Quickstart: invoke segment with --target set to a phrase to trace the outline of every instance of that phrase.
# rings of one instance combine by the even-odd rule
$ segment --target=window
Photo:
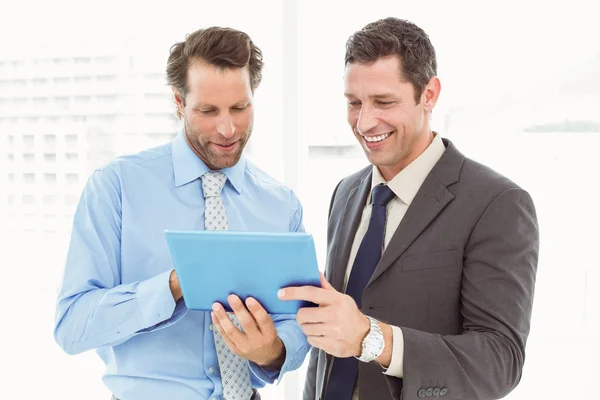
[[[56,135],[44,135],[44,143],[46,147],[50,147],[51,148],[56,145]]]
[[[75,96],[74,98],[74,102],[79,105],[86,104],[90,104],[92,99],[91,96]]]
[[[54,78],[53,81],[55,85],[60,85],[60,86],[68,84],[70,80],[70,78],[66,77],[56,77],[58,78]]]
[[[38,116],[27,116],[23,118],[23,121],[28,124],[35,124],[39,122],[40,121],[40,117]]]
[[[35,203],[35,196],[29,194],[25,194],[24,196],[23,194],[23,204],[26,205],[34,205]]]
[[[78,57],[74,60],[76,65],[87,65],[91,64],[91,60],[92,61],[90,57]]]
[[[70,174],[66,174],[66,182],[71,185],[76,184],[79,182],[79,176],[78,174],[74,174],[68,173]]]
[[[48,163],[55,163],[56,161],[56,154],[50,153],[45,153],[44,156],[44,161]]]
[[[116,57],[108,56],[101,56],[95,58],[96,63],[101,64],[107,64],[112,63],[116,61]]]
[[[35,97],[34,99],[33,97],[33,102],[34,106],[46,105],[49,104],[49,99],[46,97]]]
[[[116,76],[110,75],[102,75],[97,77],[97,81],[100,83],[106,83],[115,82],[116,80]]]
[[[78,160],[78,154],[76,153],[66,153],[65,156],[66,160],[70,162],[74,162]]]
[[[54,98],[54,102],[59,110],[65,110],[69,108],[70,106],[70,98],[68,97],[63,97],[65,96],[61,97],[56,97]]]
[[[74,195],[65,195],[65,204],[68,205],[76,205],[78,202],[78,196]]]
[[[24,148],[29,149],[33,149],[34,147],[34,136],[32,135],[25,135],[22,137]]]
[[[48,205],[55,205],[56,203],[57,198],[56,195],[44,195],[43,198],[43,204]]]
[[[44,182],[47,184],[53,185],[57,183],[57,174],[55,173],[44,173]]]
[[[13,86],[16,88],[25,88],[27,85],[27,81],[24,79],[16,79],[12,81]]]
[[[116,101],[116,96],[112,95],[99,95],[101,96],[97,96],[97,101],[100,103],[112,104],[113,103]]]
[[[87,76],[77,76],[79,77],[75,77],[74,80],[76,84],[90,83],[91,81],[91,77]]]
[[[77,144],[78,139],[77,135],[72,134],[68,134],[66,135],[65,136],[65,141],[68,147],[75,147]]]
[[[74,123],[84,123],[86,122],[86,118],[85,116],[81,116],[77,115],[75,116],[71,116],[67,117],[67,121]],[[74,101],[77,102],[77,99]]]
[[[35,174],[33,173],[27,173],[23,174],[23,180],[25,184],[31,185],[35,183]]]
[[[26,153],[28,154],[23,154],[23,159],[25,163],[33,163],[35,160],[35,154],[31,153]]]

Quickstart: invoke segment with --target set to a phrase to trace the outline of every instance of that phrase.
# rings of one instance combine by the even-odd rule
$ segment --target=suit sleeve
[[[303,393],[303,400],[315,400],[316,396],[316,377],[318,364],[318,360],[319,348],[312,348],[309,355],[309,361]],[[330,203],[328,215],[328,220],[331,216],[331,212],[338,189],[342,181],[340,181],[336,186],[332,195]],[[329,236],[328,243],[331,239]]]
[[[303,400],[316,400],[316,378],[318,359],[319,349],[314,347],[310,351],[309,357],[309,361],[306,378],[305,384],[303,392]]]
[[[507,395],[520,381],[524,361],[526,340],[530,329],[530,322],[538,258],[539,240],[538,227],[534,205],[528,193],[518,188],[511,188],[498,195],[486,209],[472,231],[465,248],[461,295],[461,310],[463,318],[463,334],[448,336],[433,334],[402,327],[404,338],[404,379],[386,376],[390,391],[397,399],[402,390],[402,400],[418,399],[421,388],[436,387],[445,391],[444,399],[498,399]]]

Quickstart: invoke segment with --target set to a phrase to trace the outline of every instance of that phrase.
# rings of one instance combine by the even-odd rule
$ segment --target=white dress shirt
[[[433,141],[423,153],[401,171],[390,181],[386,182],[377,167],[373,165],[372,174],[372,188],[379,184],[387,184],[396,196],[388,203],[384,236],[384,252],[414,198],[427,176],[444,153],[445,147],[439,134],[435,134]],[[348,262],[344,283],[344,292],[347,285],[357,252],[365,234],[366,234],[372,211],[371,202],[371,196],[369,193],[352,246]],[[398,327],[392,325],[393,335],[393,345],[391,363],[384,373],[391,376],[403,378],[403,370],[404,341],[402,330]],[[353,400],[358,400],[358,379],[353,392]]]

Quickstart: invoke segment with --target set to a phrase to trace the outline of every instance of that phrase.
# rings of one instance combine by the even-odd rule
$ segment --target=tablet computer
[[[300,307],[316,306],[312,303],[300,301],[282,301],[277,296],[278,290],[283,287],[310,285],[320,287],[320,278],[312,234],[295,232],[272,233],[229,231],[177,231],[165,230],[165,237],[180,284],[186,306],[191,309],[210,311],[214,302],[220,302],[227,311],[231,311],[226,298],[231,294],[237,294],[243,301],[250,296],[258,300],[269,314],[295,314]]]

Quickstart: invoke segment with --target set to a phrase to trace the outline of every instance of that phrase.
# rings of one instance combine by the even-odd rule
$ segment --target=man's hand
[[[264,308],[252,297],[247,298],[245,306],[237,295],[229,295],[228,302],[238,319],[243,331],[237,328],[230,319],[222,305],[214,302],[211,317],[214,324],[233,353],[269,370],[279,370],[284,363],[286,354],[284,345],[278,335],[272,320]]]
[[[169,284],[172,295],[175,301],[177,301],[182,297],[182,293],[178,278],[175,270],[173,269],[171,272],[169,279]]]
[[[310,344],[336,357],[342,358],[361,355],[362,349],[362,342],[370,328],[370,323],[367,317],[361,313],[352,297],[336,291],[327,281],[321,272],[321,288],[311,286],[295,287],[289,287],[281,289],[278,294],[279,298],[283,300],[300,300],[309,301],[319,305],[319,307],[313,307],[301,308],[297,314],[297,320],[307,337]]]

